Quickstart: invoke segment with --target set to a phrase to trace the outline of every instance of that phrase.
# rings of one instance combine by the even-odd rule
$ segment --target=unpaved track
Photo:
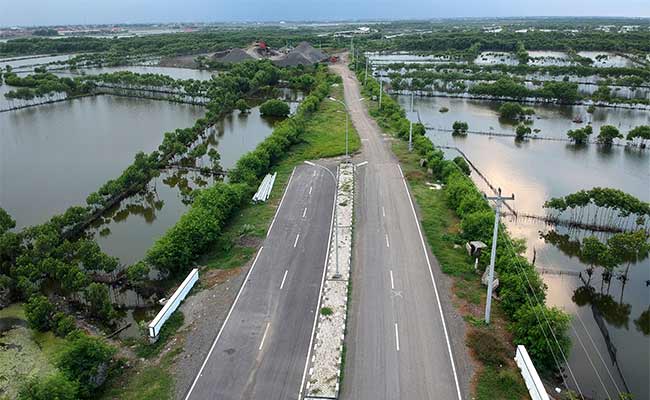
[[[472,370],[464,341],[464,323],[451,304],[450,279],[443,274],[435,258],[423,241],[416,220],[413,206],[397,161],[390,149],[390,140],[382,135],[380,129],[368,113],[360,98],[359,83],[344,62],[330,67],[343,78],[346,102],[351,111],[351,119],[362,140],[362,152],[354,158],[356,162],[369,161],[366,165],[357,168],[357,197],[355,212],[355,234],[352,272],[352,303],[348,323],[346,368],[341,398],[355,400],[407,399],[411,400],[468,398]]]

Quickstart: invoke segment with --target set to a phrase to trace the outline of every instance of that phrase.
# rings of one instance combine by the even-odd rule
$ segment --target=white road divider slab
[[[199,277],[198,269],[195,268],[190,272],[186,278],[173,294],[153,320],[148,326],[149,339],[152,341],[156,341],[162,327],[167,320],[180,305],[197,281]]]
[[[354,163],[342,163],[339,168],[338,193],[338,198],[336,206],[337,220],[334,229],[338,229],[338,244],[333,238],[329,251],[326,279],[321,294],[321,308],[319,314],[309,371],[303,397],[307,399],[328,398],[338,398],[342,360],[342,354],[347,316],[347,306],[348,284],[350,274],[354,197]],[[338,246],[338,257],[340,278],[336,277],[336,246]]]

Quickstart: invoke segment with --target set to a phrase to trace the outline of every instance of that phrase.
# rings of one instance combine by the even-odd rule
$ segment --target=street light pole
[[[490,318],[492,294],[493,289],[494,271],[496,252],[500,212],[500,208],[504,200],[514,200],[515,197],[513,193],[510,197],[501,197],[501,190],[499,187],[498,191],[498,195],[494,197],[486,197],[487,200],[495,200],[496,204],[495,209],[495,219],[493,233],[491,252],[487,286],[487,294],[485,314],[485,320],[486,324],[490,324]]]
[[[323,169],[323,170],[327,171],[334,181],[335,185],[334,213],[334,220],[335,242],[335,274],[331,277],[334,279],[340,279],[341,275],[339,269],[339,262],[338,249],[339,245],[338,236],[338,217],[337,213],[338,197],[338,180],[331,170],[319,164],[314,163],[310,161],[305,160],[304,163],[311,166]]]

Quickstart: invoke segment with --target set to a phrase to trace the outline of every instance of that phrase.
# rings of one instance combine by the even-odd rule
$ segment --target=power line
[[[584,400],[584,396],[575,376],[569,364],[565,354],[560,345],[556,335],[550,324],[545,312],[542,310],[542,315],[555,342],[566,366],[571,376],[582,399]],[[544,305],[544,303],[539,301],[535,292],[533,289],[527,274],[522,273],[531,291],[532,296],[535,298],[537,305]],[[508,245],[513,254],[518,255],[507,235],[503,234],[507,246]],[[523,268],[520,264],[518,257],[515,257],[515,261],[514,264],[519,268],[520,272],[523,272]],[[533,312],[535,313],[537,321],[541,326],[541,322],[533,304],[531,303]],[[563,374],[561,374],[566,387],[569,388],[564,378]],[[544,329],[542,326],[542,333],[547,337]],[[560,367],[556,358],[556,363],[560,369]],[[529,300],[531,298],[526,294]],[[551,349],[550,345],[548,349]]]
[[[595,351],[603,365],[618,394],[621,395],[622,393],[611,372],[604,360],[601,353],[597,347],[590,333],[578,312],[575,313],[575,314],[581,324],[591,343]],[[573,329],[576,334],[576,337],[578,337],[579,342],[591,364],[593,369],[606,392],[609,398],[609,394],[606,388],[601,379],[599,374],[589,356],[587,350],[582,341],[579,337],[577,332],[574,327]],[[546,265],[552,265],[544,252],[541,252],[541,257],[543,258]]]

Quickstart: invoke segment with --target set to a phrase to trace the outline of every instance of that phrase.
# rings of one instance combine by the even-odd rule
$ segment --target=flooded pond
[[[74,205],[85,204],[86,197],[109,179],[117,177],[132,161],[138,151],[152,152],[160,145],[164,132],[178,128],[192,126],[195,120],[204,114],[203,108],[199,107],[165,102],[108,96],[96,96],[0,114],[0,148],[2,163],[0,174],[3,189],[0,195],[0,204],[17,220],[17,228],[40,223]]]
[[[119,206],[109,211],[104,217],[104,222],[95,228],[97,242],[110,255],[117,256],[123,265],[129,265],[142,259],[147,249],[175,223],[188,207],[180,188],[186,187],[195,188],[205,186],[213,180],[194,171],[187,172],[169,171],[162,174],[150,182],[147,192],[136,195],[123,201]],[[245,153],[252,150],[273,131],[273,121],[260,116],[258,107],[253,107],[246,116],[235,110],[229,114],[210,130],[207,139],[210,148],[215,148],[221,154],[221,165],[226,169],[233,167],[237,160]]]
[[[587,266],[578,260],[572,242],[592,234],[583,230],[569,230],[534,221],[507,217],[506,223],[514,237],[525,238],[527,245],[527,259],[533,260],[548,287],[547,304],[562,308],[572,316],[571,336],[573,345],[569,357],[569,364],[584,394],[596,399],[616,398],[619,391],[633,393],[635,399],[650,398],[647,380],[650,369],[650,333],[647,328],[650,315],[650,258],[631,264],[627,283],[617,278],[621,272],[620,266],[611,281],[603,280],[602,271],[596,269],[590,279],[585,271]],[[605,150],[595,145],[578,148],[566,142],[534,141],[515,143],[513,138],[473,135],[454,137],[448,133],[428,131],[427,135],[438,145],[454,146],[460,148],[494,186],[501,187],[506,194],[515,193],[516,200],[510,203],[517,211],[540,215],[545,213],[541,207],[546,199],[597,186],[617,188],[650,202],[650,153],[618,146]],[[445,98],[415,98],[415,106],[425,124],[449,129],[454,120],[467,121],[471,130],[513,131],[513,127],[499,121],[496,111],[497,103]],[[531,127],[541,129],[540,135],[563,138],[567,130],[579,126],[570,122],[573,115],[585,113],[584,107],[548,106],[534,105],[537,117]],[[641,111],[610,109],[597,109],[591,118],[595,128],[604,124],[611,124],[626,132],[629,128],[650,122],[650,115]],[[472,177],[482,191],[490,193],[489,187],[473,172]],[[406,108],[411,100],[408,96],[399,96],[399,101]],[[450,158],[458,156],[455,150],[445,150]],[[450,108],[448,113],[439,113],[441,107]],[[607,235],[599,234],[602,241]]]

